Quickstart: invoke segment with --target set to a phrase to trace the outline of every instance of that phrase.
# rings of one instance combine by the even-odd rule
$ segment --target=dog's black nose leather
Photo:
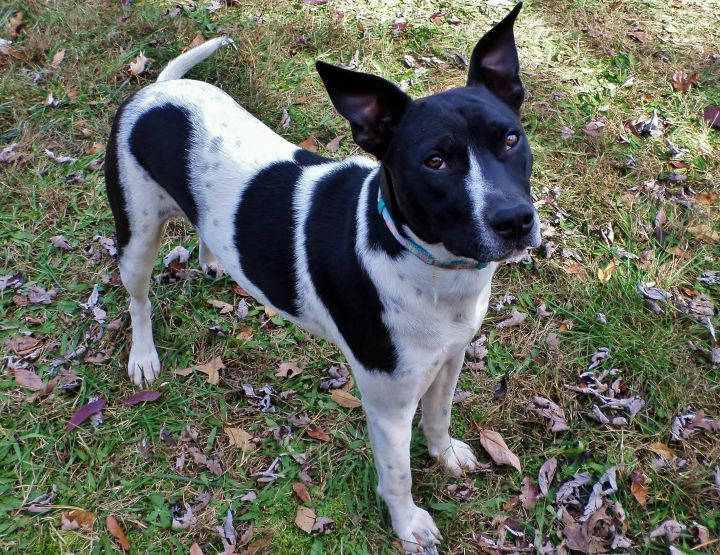
[[[521,238],[528,234],[532,229],[534,225],[534,212],[531,206],[525,204],[521,204],[508,208],[504,208],[496,211],[491,217],[489,221],[490,226],[500,237],[510,240],[516,240]]]

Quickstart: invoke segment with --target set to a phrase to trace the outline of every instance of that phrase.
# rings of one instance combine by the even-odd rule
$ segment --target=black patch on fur
[[[243,272],[267,297],[274,306],[294,316],[298,315],[295,259],[294,254],[293,190],[302,172],[296,163],[289,161],[275,163],[259,172],[248,185],[243,194],[242,200],[235,217],[235,243],[240,256],[240,261]]]
[[[294,154],[294,160],[301,166],[308,166],[317,165],[325,163],[332,162],[333,160],[323,157],[312,152],[307,150],[301,149],[297,149]]]
[[[188,157],[193,130],[191,116],[186,109],[170,104],[166,104],[151,109],[140,117],[133,128],[129,141],[131,151],[141,166],[147,171],[151,178],[166,190],[193,224],[198,224],[197,206],[190,190]]]
[[[306,225],[306,246],[309,272],[318,294],[355,357],[368,369],[392,373],[396,364],[396,351],[391,339],[389,331],[382,319],[383,307],[376,288],[358,259],[355,250],[357,227],[356,214],[362,185],[371,169],[355,166],[349,166],[331,172],[317,183]]]
[[[121,117],[127,104],[131,102],[133,94],[119,108],[113,123],[107,145],[104,168],[106,191],[115,222],[118,257],[122,256],[123,249],[130,242],[131,232],[128,216],[126,210],[126,203],[123,190],[119,176],[119,164],[117,154],[117,138]]]
[[[379,212],[377,199],[380,180],[380,172],[377,172],[368,188],[367,207],[367,215],[368,243],[371,248],[385,252],[390,258],[395,258],[401,255],[405,250],[403,246],[397,241],[388,228],[382,216]]]

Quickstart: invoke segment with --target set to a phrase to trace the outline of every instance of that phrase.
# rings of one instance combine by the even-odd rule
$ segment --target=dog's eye
[[[511,133],[506,136],[505,145],[506,143],[506,149],[509,150],[511,149],[518,143],[519,139],[518,135],[515,133]]]
[[[427,167],[435,170],[443,168],[445,165],[445,160],[439,155],[435,154],[430,156],[426,159],[424,163]]]

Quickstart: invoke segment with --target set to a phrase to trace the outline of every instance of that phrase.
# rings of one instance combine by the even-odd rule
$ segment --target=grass
[[[410,95],[420,96],[464,83],[464,69],[450,62],[412,69],[403,65],[403,54],[452,60],[452,49],[467,55],[477,39],[508,8],[479,6],[475,1],[429,2],[332,1],[326,5],[252,0],[208,14],[205,1],[171,19],[164,14],[174,2],[50,2],[10,0],[0,10],[1,38],[11,38],[6,25],[19,10],[27,23],[12,45],[20,59],[0,54],[0,148],[17,142],[21,161],[0,167],[0,275],[22,272],[30,284],[60,290],[52,305],[16,306],[11,289],[0,294],[1,341],[29,332],[45,335],[46,348],[30,365],[43,378],[55,357],[83,343],[85,334],[96,326],[80,307],[97,283],[108,319],[123,318],[122,330],[110,331],[90,350],[109,349],[109,360],[99,365],[81,361],[67,366],[84,379],[78,393],[58,393],[33,404],[7,368],[0,378],[0,548],[13,553],[102,553],[120,550],[103,525],[106,515],[114,514],[125,528],[135,553],[187,552],[195,541],[209,554],[222,550],[216,528],[232,507],[239,529],[254,525],[253,541],[270,537],[272,553],[396,553],[385,508],[376,496],[372,456],[360,410],[339,407],[317,388],[329,366],[343,362],[338,350],[277,318],[269,320],[255,302],[246,321],[220,315],[206,300],[239,301],[228,280],[191,279],[152,287],[156,339],[165,370],[155,389],[164,394],[158,402],[128,408],[118,401],[134,392],[125,374],[129,336],[125,291],[103,281],[116,273],[116,263],[93,242],[94,235],[112,236],[114,230],[100,171],[87,166],[103,153],[87,151],[95,143],[105,143],[115,109],[128,94],[146,84],[198,34],[230,33],[239,48],[223,51],[194,70],[191,76],[219,85],[272,128],[297,144],[313,134],[323,145],[350,130],[331,108],[311,63],[316,59],[349,62],[358,50],[358,68],[407,84]],[[649,310],[634,288],[640,279],[674,291],[681,287],[702,291],[717,303],[718,290],[697,281],[704,270],[720,267],[719,242],[703,242],[691,229],[701,223],[719,228],[720,204],[697,202],[698,193],[719,193],[720,135],[700,121],[703,107],[720,103],[717,3],[710,2],[604,2],[589,0],[528,0],[516,28],[528,99],[522,116],[536,155],[533,186],[537,200],[555,191],[555,200],[540,207],[548,239],[560,247],[549,259],[537,253],[534,264],[502,268],[497,275],[491,307],[507,291],[530,316],[521,326],[499,331],[494,324],[506,315],[491,312],[483,330],[490,338],[486,370],[464,372],[458,387],[474,395],[455,408],[453,429],[481,452],[473,422],[500,431],[523,463],[524,475],[502,466],[472,480],[479,490],[469,501],[456,501],[446,490],[455,481],[441,474],[426,457],[421,433],[415,433],[412,446],[415,500],[431,509],[444,536],[443,553],[477,553],[477,535],[494,533],[493,517],[503,509],[531,535],[539,528],[558,544],[555,508],[543,499],[532,512],[507,503],[518,494],[523,475],[534,476],[548,456],[559,457],[561,480],[585,470],[597,475],[617,463],[620,490],[614,496],[627,510],[627,532],[637,553],[666,553],[664,540],[647,540],[648,533],[665,518],[705,525],[713,538],[720,536],[720,492],[714,491],[712,470],[720,461],[718,435],[698,435],[682,442],[670,441],[671,420],[688,406],[720,418],[720,369],[688,348],[687,341],[709,348],[709,334],[701,325],[671,309],[659,316]],[[620,369],[630,391],[645,398],[647,406],[626,430],[600,425],[586,416],[592,404],[566,389],[600,346],[612,349],[611,365]],[[335,532],[325,536],[308,536],[293,524],[298,502],[290,490],[302,469],[292,454],[304,452],[310,464],[312,507],[335,521]],[[48,491],[57,484],[56,504],[82,507],[99,517],[92,530],[60,531],[59,509],[36,516],[20,509],[24,503]],[[221,458],[226,471],[220,478],[188,461],[180,472],[174,464],[182,447],[167,445],[159,436],[164,425],[176,441],[187,424],[199,431],[198,447]],[[525,406],[534,394],[554,399],[566,410],[571,430],[554,435],[524,413]],[[249,414],[241,385],[266,385],[299,393],[271,413]],[[65,432],[66,420],[93,394],[107,399],[104,425]],[[212,491],[212,501],[189,529],[170,530],[171,505],[193,502],[200,492]],[[196,376],[177,378],[170,372],[221,355],[227,368],[218,387]],[[276,438],[273,431],[303,411],[333,438],[325,444],[294,431]],[[652,469],[652,442],[668,443],[689,463],[683,473]],[[623,126],[654,111],[667,123],[662,138],[636,138]],[[168,226],[161,255],[180,243],[196,254],[198,240],[188,225],[174,221]],[[660,179],[672,170],[667,139],[682,149],[687,181],[674,186]],[[257,438],[257,449],[243,458],[222,430],[240,426]],[[652,478],[646,507],[631,496],[629,475],[640,468]],[[683,94],[672,89],[670,75],[680,70],[699,73],[700,85]],[[282,477],[263,487],[251,476],[280,456]],[[300,361],[306,371],[288,383],[274,374],[281,361]],[[141,50],[153,60],[144,76],[128,78],[127,65]],[[653,223],[661,207],[667,216],[663,245],[654,240]],[[580,273],[570,273],[562,248],[578,253]],[[599,119],[606,124],[597,138],[583,134],[583,126]],[[596,276],[613,259],[619,267],[605,285]],[[64,234],[73,249],[62,253],[48,239]],[[359,153],[352,141],[344,139],[336,158]],[[43,149],[78,159],[62,166],[49,158]],[[612,253],[618,246],[646,258],[622,260]],[[538,318],[534,307],[543,302],[556,313],[550,318]],[[510,376],[504,397],[490,394],[506,374]],[[599,233],[612,223],[614,243],[609,247]],[[626,35],[636,27],[648,32],[644,43]],[[48,65],[60,48],[66,56],[57,70]],[[255,330],[250,342],[236,338],[247,324]],[[557,351],[545,344],[549,332],[560,335]],[[685,550],[696,544],[688,531],[678,541]],[[292,118],[288,129],[280,127],[283,107]],[[84,183],[65,180],[73,171],[82,171]],[[95,262],[82,248],[94,245],[99,254]],[[559,136],[565,125],[575,131],[568,140]],[[653,180],[662,193],[654,196],[646,184]],[[258,493],[254,501],[240,500],[249,490]],[[717,551],[718,542],[693,552]],[[145,455],[137,448],[144,439],[150,447]],[[630,138],[626,146],[615,140],[620,133]],[[462,21],[455,26],[445,20],[452,14]],[[443,9],[438,25],[429,16]],[[50,92],[60,104],[46,105]]]

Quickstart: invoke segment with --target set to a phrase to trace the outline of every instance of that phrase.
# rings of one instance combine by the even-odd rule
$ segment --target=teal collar
[[[396,226],[382,197],[381,189],[378,187],[378,196],[377,201],[379,214],[383,217],[387,227],[397,241],[409,252],[427,264],[438,267],[448,269],[474,269],[479,270],[486,267],[486,263],[468,258],[445,261],[438,260],[424,248],[408,238],[400,234]]]

